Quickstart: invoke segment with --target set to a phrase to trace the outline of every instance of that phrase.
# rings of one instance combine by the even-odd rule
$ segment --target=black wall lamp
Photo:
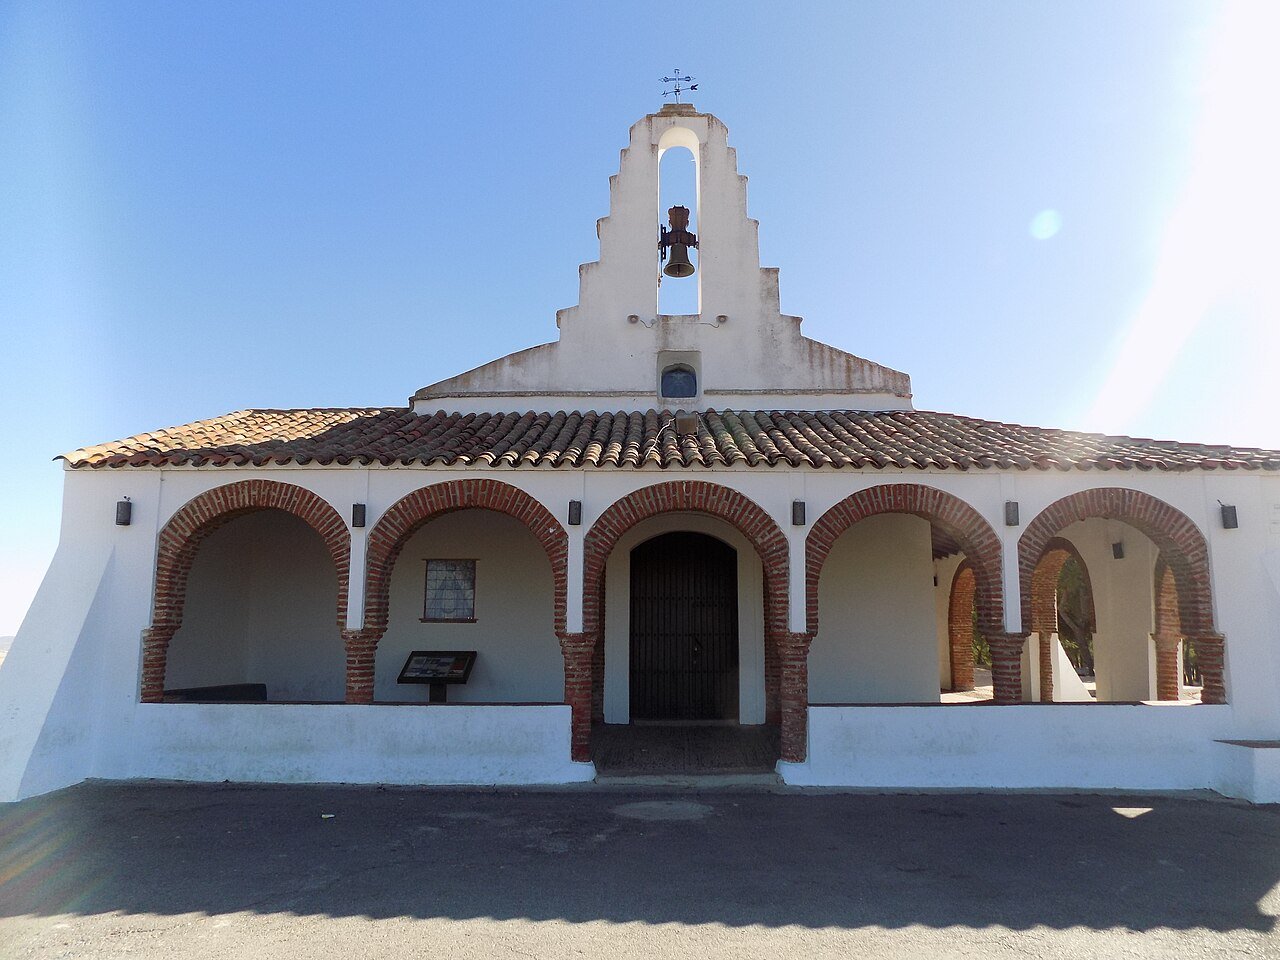
[[[1221,512],[1221,521],[1223,529],[1238,529],[1238,522],[1237,507],[1234,505],[1227,505],[1219,501]]]
[[[1004,521],[1006,526],[1018,526],[1020,521],[1019,518],[1019,503],[1016,501],[1006,501],[1004,505]]]
[[[802,500],[794,500],[792,504],[791,513],[791,521],[794,526],[803,526],[806,522],[806,502]]]
[[[351,524],[353,528],[363,528],[366,524],[366,503],[353,503],[352,508],[352,517]]]
[[[126,526],[131,524],[132,503],[129,497],[125,497],[116,503],[115,520],[115,525]]]
[[[1112,544],[1113,559],[1119,560],[1123,559],[1125,555],[1123,542],[1117,541]]]
[[[568,524],[576,526],[581,524],[582,512],[582,502],[579,500],[569,500],[568,505]]]

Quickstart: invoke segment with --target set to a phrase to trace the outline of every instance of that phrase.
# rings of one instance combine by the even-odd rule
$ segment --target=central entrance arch
[[[635,547],[630,554],[630,711],[632,720],[705,721],[739,719],[739,659],[737,553],[731,546],[708,534],[682,531],[659,535]]]

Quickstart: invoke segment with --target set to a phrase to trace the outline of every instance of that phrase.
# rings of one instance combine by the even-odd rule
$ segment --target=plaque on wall
[[[477,651],[413,651],[409,655],[398,677],[398,683],[451,684],[466,684],[477,657]]]

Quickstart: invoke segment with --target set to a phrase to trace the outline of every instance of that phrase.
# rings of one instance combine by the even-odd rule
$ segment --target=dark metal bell
[[[677,243],[671,245],[669,259],[663,270],[664,275],[675,278],[683,278],[691,276],[696,272],[696,268],[688,258],[688,245]]]
[[[685,278],[693,275],[697,270],[689,260],[688,251],[689,246],[698,247],[698,237],[688,230],[690,210],[680,204],[667,210],[671,229],[660,228],[659,246],[663,259],[667,261],[662,271],[664,275],[674,278]]]

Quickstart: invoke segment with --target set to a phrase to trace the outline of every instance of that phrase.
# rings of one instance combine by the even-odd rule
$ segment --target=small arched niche
[[[661,376],[661,395],[664,400],[676,400],[695,399],[698,393],[696,372],[689,365],[681,363],[671,365],[664,369]]]
[[[694,405],[703,389],[699,351],[661,351],[658,356],[657,373],[657,388],[659,405],[665,407]]]

